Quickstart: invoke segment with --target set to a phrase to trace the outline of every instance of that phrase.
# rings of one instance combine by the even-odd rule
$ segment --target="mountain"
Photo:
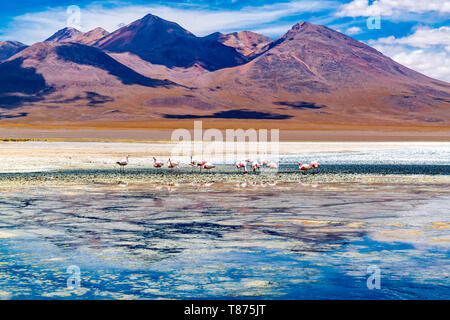
[[[111,104],[120,105],[120,99],[127,100],[129,95],[141,88],[162,90],[178,85],[174,82],[146,77],[125,66],[109,56],[99,49],[81,44],[64,42],[60,43],[50,42],[46,42],[33,45],[0,64],[0,108],[9,109],[14,109],[33,104],[37,107],[42,106],[51,111],[51,117],[58,114],[58,109],[63,108],[60,112],[68,114],[77,113],[76,109],[67,109],[63,106],[77,106],[96,107]],[[42,114],[47,117],[47,113]]]
[[[266,52],[252,61],[243,68],[237,69],[238,77],[242,77],[241,81],[248,80],[254,87],[257,83],[275,92],[284,91],[295,93],[318,93],[329,92],[342,87],[362,89],[365,85],[383,83],[383,81],[410,81],[414,79],[420,81],[430,81],[428,78],[397,63],[370,47],[345,35],[323,26],[318,26],[305,22],[297,24],[282,37],[270,44]]]
[[[100,40],[95,45],[100,49],[112,52],[129,52],[138,56],[144,60],[152,63],[166,66],[170,68],[177,67],[189,68],[197,64],[210,71],[231,67],[242,64],[248,61],[246,57],[240,54],[233,48],[226,46],[219,42],[197,37],[174,22],[170,22],[149,14],[143,18],[134,22],[127,26],[123,27]]]
[[[53,42],[57,43],[64,42],[71,42],[73,41],[83,34],[82,32],[74,28],[68,27],[67,27],[58,31],[50,37],[44,41],[47,42]]]
[[[74,39],[74,42],[91,46],[98,42],[101,39],[110,34],[109,33],[109,32],[102,28],[97,28],[78,36]]]
[[[268,45],[272,42],[272,39],[263,35],[249,31],[243,31],[225,34],[217,32],[203,38],[208,40],[217,41],[227,46],[235,48],[237,52],[245,56],[249,57],[253,57],[263,52]]]
[[[297,119],[306,119],[315,122],[319,121],[368,123],[368,121],[396,121],[405,123],[417,121],[440,123],[450,120],[450,84],[426,77],[395,62],[374,49],[345,35],[324,26],[318,26],[303,22],[295,25],[281,38],[269,44],[265,52],[248,63],[234,68],[220,70],[212,74],[204,75],[202,81],[208,88],[220,87],[221,91],[212,94],[219,96],[225,93],[230,106],[251,106],[268,110],[283,110]]]
[[[0,41],[0,62],[6,60],[17,53],[23,50],[28,47],[24,44],[16,41]]]
[[[193,119],[206,119],[215,125],[252,126],[297,129],[314,126],[351,124],[363,127],[367,125],[424,126],[446,127],[450,125],[450,83],[432,79],[401,65],[365,44],[324,26],[301,22],[295,25],[284,35],[274,41],[257,34],[246,32],[225,35],[218,33],[199,38],[175,23],[149,15],[104,37],[104,30],[96,29],[85,34],[58,32],[51,42],[38,43],[21,51],[0,64],[0,122],[41,123],[102,123],[103,127],[113,123],[118,126],[139,123],[143,127],[161,127],[162,121],[172,127],[178,127],[180,118],[191,124]]]

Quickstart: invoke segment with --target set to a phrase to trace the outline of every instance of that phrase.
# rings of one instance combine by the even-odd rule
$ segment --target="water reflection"
[[[228,298],[239,297],[270,298],[449,298],[449,216],[450,192],[443,185],[307,184],[303,183],[253,184],[202,184],[182,183],[176,185],[146,184],[112,185],[82,185],[30,188],[26,192],[4,191],[0,204],[0,297],[9,298],[176,298]],[[376,264],[383,270],[383,289],[376,292],[366,288],[367,265]],[[78,265],[82,271],[82,288],[76,292],[65,289],[68,265]]]

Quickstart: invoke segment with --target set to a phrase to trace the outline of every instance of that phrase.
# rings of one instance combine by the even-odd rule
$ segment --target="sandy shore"
[[[337,142],[344,141],[359,142],[376,141],[380,142],[395,141],[450,141],[450,127],[403,127],[381,126],[361,126],[341,125],[315,127],[298,129],[289,127],[285,128],[281,127],[277,124],[260,125],[260,128],[280,128],[280,141],[300,141],[304,142],[315,141],[326,142],[330,141]],[[187,123],[180,123],[166,124],[162,127],[149,129],[140,127],[134,128],[84,127],[38,126],[34,127],[28,126],[0,125],[0,139],[27,139],[50,140],[77,141],[144,141],[148,142],[155,141],[170,141],[173,130],[180,128],[192,128],[192,122]],[[237,129],[249,124],[238,120],[236,124],[232,122],[225,125],[220,123],[204,123],[203,129],[216,128],[224,132],[225,128]]]

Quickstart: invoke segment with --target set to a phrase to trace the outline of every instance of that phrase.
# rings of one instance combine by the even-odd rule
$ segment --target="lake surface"
[[[258,299],[450,299],[450,184],[422,183],[406,184],[395,181],[388,183],[321,183],[319,177],[315,181],[266,183],[262,182],[222,183],[206,184],[182,182],[175,184],[143,183],[74,183],[62,186],[45,184],[22,188],[3,189],[0,194],[0,299],[131,299],[239,298]],[[380,288],[369,289],[367,283],[374,270],[380,273]],[[392,169],[415,172],[418,167],[397,167],[382,162],[377,168],[383,171]],[[80,270],[80,287],[68,288],[72,274],[66,271]],[[324,171],[353,170],[336,163],[322,166]],[[428,174],[448,174],[448,165],[437,169],[430,165]],[[75,171],[66,175],[78,175]]]

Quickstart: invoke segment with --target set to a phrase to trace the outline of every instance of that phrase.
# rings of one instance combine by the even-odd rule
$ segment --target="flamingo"
[[[128,162],[129,155],[126,156],[126,157],[121,160],[116,162],[119,166],[119,171],[121,171],[125,169],[125,166],[127,166],[129,161]]]
[[[167,164],[168,164],[168,168],[172,169],[175,168],[179,169],[179,161],[174,161],[169,158]]]
[[[320,162],[319,164],[317,160],[314,161],[310,164],[314,167],[312,168],[319,168],[320,166]]]
[[[201,170],[207,162],[208,161],[202,160],[201,161],[197,161],[197,165],[200,169],[200,172]]]
[[[307,171],[312,169],[313,167],[314,169],[313,164],[305,164],[301,165],[303,164],[299,161],[298,163],[299,167],[299,170],[303,171]]]
[[[211,169],[215,168],[215,165],[210,162],[205,162],[202,167],[203,168],[209,171],[209,173]]]
[[[306,164],[302,165],[300,161],[298,162],[299,166],[299,169],[302,171],[306,171],[314,169],[318,169],[320,166],[320,164],[316,161],[311,162],[310,164]]]
[[[275,162],[271,162],[266,165],[266,167],[270,168],[271,169],[278,169],[279,165],[279,161]]]
[[[256,170],[260,169],[261,165],[257,162],[259,161],[254,161],[251,163],[252,165],[253,172],[256,172]]]
[[[261,166],[266,166],[268,164],[268,160],[266,159],[262,159],[260,162]]]
[[[236,163],[235,165],[238,170],[239,168],[239,172],[241,168],[246,168],[246,162],[243,160],[241,160],[237,162]]]
[[[191,159],[189,164],[191,167],[193,172],[194,167],[197,166],[197,160],[194,160],[192,156],[189,158]]]
[[[158,160],[154,157],[153,156],[154,163],[154,167],[156,168],[160,168],[164,166],[164,163],[161,161],[156,161]]]

